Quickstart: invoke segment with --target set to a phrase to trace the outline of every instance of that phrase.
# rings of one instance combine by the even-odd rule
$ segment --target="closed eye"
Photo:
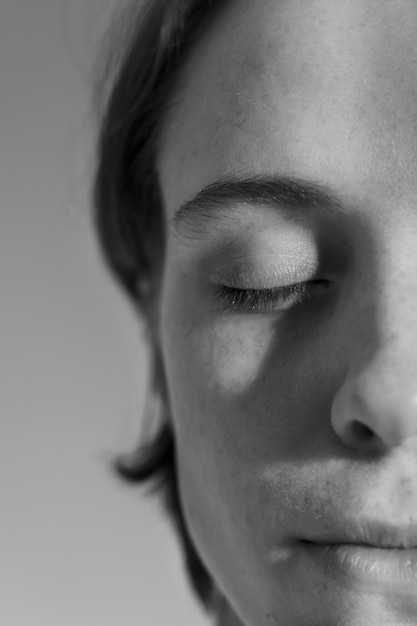
[[[225,312],[246,313],[270,313],[301,305],[312,299],[314,296],[330,287],[330,282],[326,280],[313,280],[265,289],[243,289],[222,285],[216,288],[216,297],[224,303],[225,307]]]

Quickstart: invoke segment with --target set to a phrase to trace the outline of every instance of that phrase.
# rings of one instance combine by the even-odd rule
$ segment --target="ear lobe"
[[[159,309],[158,311],[159,300],[158,296],[159,290],[155,280],[146,275],[140,275],[135,282],[135,290],[134,307],[137,314],[143,320],[147,338],[154,346],[159,340]]]
[[[142,298],[146,299],[145,298],[149,297],[151,290],[151,285],[149,277],[141,275],[137,280],[136,283],[136,290],[137,294],[140,294]]]

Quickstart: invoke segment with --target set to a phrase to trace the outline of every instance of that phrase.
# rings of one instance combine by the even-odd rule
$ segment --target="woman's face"
[[[391,1],[357,0],[231,0],[198,41],[179,80],[174,104],[166,116],[159,153],[159,172],[166,210],[167,248],[160,304],[160,337],[169,391],[178,457],[179,487],[186,519],[196,547],[239,621],[246,626],[417,623],[417,470],[417,4],[412,0]],[[216,185],[202,195],[198,192],[212,183]]]

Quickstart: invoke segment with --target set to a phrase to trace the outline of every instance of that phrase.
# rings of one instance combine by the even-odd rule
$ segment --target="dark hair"
[[[164,257],[164,232],[163,209],[155,164],[158,131],[177,72],[183,64],[187,51],[219,0],[144,0],[132,3],[113,25],[109,47],[101,64],[94,95],[99,121],[97,149],[97,166],[94,183],[93,198],[95,224],[104,257],[110,270],[143,315],[152,356],[150,394],[146,407],[154,406],[154,414],[146,418],[160,421],[157,432],[147,441],[141,441],[135,453],[116,462],[117,473],[131,483],[148,483],[150,492],[159,494],[182,544],[187,575],[195,594],[208,613],[214,610],[214,583],[193,544],[183,515],[178,488],[174,435],[171,425],[163,365],[156,335],[157,299]]]

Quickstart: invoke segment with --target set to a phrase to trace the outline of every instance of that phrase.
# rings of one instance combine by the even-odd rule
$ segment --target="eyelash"
[[[269,313],[279,310],[302,304],[309,300],[314,296],[313,292],[321,288],[327,288],[330,286],[329,281],[323,280],[313,280],[267,289],[242,289],[230,287],[223,285],[219,286],[216,290],[216,296],[226,304],[225,312],[246,313]]]

